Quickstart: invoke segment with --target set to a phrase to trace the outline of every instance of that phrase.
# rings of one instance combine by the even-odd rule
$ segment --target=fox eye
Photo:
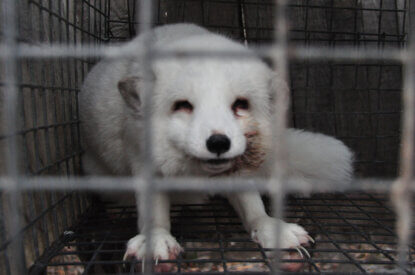
[[[235,101],[232,105],[232,109],[235,113],[239,110],[248,110],[250,106],[249,105],[249,101],[245,98],[239,98],[235,100]]]
[[[189,101],[185,100],[179,100],[181,101],[176,101],[173,105],[173,112],[180,111],[192,112],[193,110],[193,106]]]

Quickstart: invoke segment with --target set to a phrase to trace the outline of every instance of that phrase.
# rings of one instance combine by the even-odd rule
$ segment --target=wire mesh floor
[[[301,260],[283,260],[283,262],[296,261],[305,262],[302,273],[315,273],[326,272],[334,274],[350,273],[404,273],[396,266],[397,250],[397,238],[394,231],[395,218],[385,195],[360,193],[358,194],[321,194],[310,197],[290,197],[287,201],[285,212],[287,221],[299,223],[307,229],[316,242],[312,247],[307,247],[312,257]],[[251,240],[233,210],[224,199],[213,199],[208,204],[198,205],[174,205],[171,210],[172,222],[172,232],[184,249],[178,259],[170,262],[175,264],[174,273],[193,273],[214,272],[223,273],[244,272],[267,273],[273,270],[265,250]],[[129,265],[122,261],[126,242],[136,234],[136,215],[135,206],[122,207],[106,205],[97,211],[92,211],[84,216],[80,223],[62,236],[32,269],[32,273],[47,269],[47,274],[62,274],[121,273],[132,274],[136,272],[134,264]],[[413,273],[415,264],[413,259],[415,255],[414,242],[408,248],[410,252],[410,265],[406,273]]]

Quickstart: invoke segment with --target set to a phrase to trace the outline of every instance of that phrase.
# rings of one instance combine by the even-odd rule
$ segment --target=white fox
[[[86,174],[128,176],[141,174],[140,132],[145,130],[142,125],[143,83],[151,83],[153,88],[152,125],[154,163],[158,173],[164,177],[181,176],[268,176],[273,165],[269,159],[271,142],[272,108],[271,90],[289,89],[283,80],[256,56],[254,52],[241,44],[192,24],[177,24],[158,27],[147,33],[139,36],[125,45],[129,50],[136,49],[137,53],[142,53],[144,48],[144,36],[151,36],[153,48],[160,50],[205,50],[214,49],[243,52],[251,58],[225,59],[204,57],[156,59],[151,65],[152,79],[145,78],[142,55],[125,59],[105,59],[96,65],[86,79],[79,97],[81,121],[86,151],[83,161]],[[288,128],[286,132],[286,142],[288,170],[286,176],[307,182],[318,180],[348,183],[352,174],[352,152],[341,142],[331,137]],[[264,247],[274,247],[276,242],[274,231],[277,220],[266,213],[260,194],[256,192],[243,192],[225,195],[242,220],[245,227],[255,241]],[[182,198],[176,194],[158,193],[155,200],[152,234],[153,256],[156,260],[173,259],[181,252],[181,246],[170,233],[170,202]],[[305,229],[298,225],[281,221],[281,248],[299,248],[311,239]],[[125,257],[143,258],[145,254],[145,235],[139,234],[128,242]],[[172,265],[160,264],[155,267],[156,271],[167,271]],[[284,269],[293,270],[299,268],[297,263],[283,265]],[[140,219],[139,229],[142,233],[147,225]],[[143,213],[144,209],[139,209],[139,217]]]

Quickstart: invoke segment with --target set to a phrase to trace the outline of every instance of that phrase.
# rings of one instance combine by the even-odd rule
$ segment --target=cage
[[[288,119],[291,126],[336,136],[356,152],[355,171],[356,180],[347,191],[328,186],[316,186],[312,196],[303,196],[295,192],[286,198],[284,216],[289,221],[298,222],[306,228],[315,239],[315,244],[307,249],[311,256],[295,260],[281,259],[282,262],[305,262],[301,274],[325,273],[338,274],[370,273],[383,274],[412,274],[414,267],[415,244],[411,241],[413,141],[414,43],[410,43],[413,5],[409,0],[299,0],[286,1],[256,0],[169,0],[146,1],[124,0],[1,0],[2,24],[0,35],[1,41],[0,85],[2,93],[2,128],[0,136],[1,163],[0,224],[0,274],[50,274],[139,273],[135,265],[122,260],[126,242],[137,233],[135,205],[114,205],[97,201],[90,191],[111,190],[115,178],[82,179],[82,153],[80,123],[78,111],[78,94],[85,76],[100,57],[116,52],[112,46],[129,40],[148,25],[158,25],[181,22],[192,22],[261,50],[267,60],[274,56],[265,50],[281,44],[288,62],[291,102]],[[227,201],[215,197],[208,204],[174,205],[171,210],[173,234],[185,249],[178,259],[169,261],[176,267],[172,273],[275,273],[280,272],[267,257],[266,250],[252,241]],[[274,43],[276,22],[283,23],[287,20],[289,27],[288,35]],[[126,184],[116,186],[134,191],[134,181],[116,179]],[[250,186],[236,183],[233,188],[240,190]],[[389,200],[391,193],[395,195],[395,206]]]

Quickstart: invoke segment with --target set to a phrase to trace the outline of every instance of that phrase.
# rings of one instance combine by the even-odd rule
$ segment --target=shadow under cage
[[[0,86],[3,95],[10,87],[8,76],[14,74],[17,99],[13,130],[3,127],[0,134],[1,170],[3,175],[10,174],[10,148],[17,147],[15,169],[22,178],[17,177],[16,188],[2,188],[0,200],[0,274],[45,274],[136,273],[135,266],[122,261],[126,242],[137,233],[137,216],[135,205],[114,205],[95,200],[93,194],[75,190],[57,191],[19,189],[20,182],[32,177],[82,175],[82,148],[77,96],[85,76],[98,59],[94,56],[47,52],[48,46],[92,46],[129,41],[140,29],[138,4],[133,0],[19,0],[12,4],[16,7],[15,28],[17,35],[13,41],[8,39],[8,26],[3,26],[1,34],[2,44],[35,46],[35,54],[23,54],[14,60],[15,71],[7,72],[8,59],[3,56],[0,65]],[[289,59],[289,73],[291,93],[290,126],[336,136],[355,152],[355,173],[357,178],[377,178],[383,180],[397,177],[401,136],[402,94],[404,77],[402,62],[386,58],[357,60],[324,58],[307,59],[295,55]],[[396,217],[385,188],[356,192],[356,186],[354,190],[343,193],[317,193],[311,196],[293,194],[286,199],[284,215],[287,221],[301,223],[317,242],[308,249],[311,257],[283,262],[305,262],[302,273],[413,273],[414,242],[408,244],[408,265],[398,266],[397,238],[395,229]],[[409,0],[293,0],[286,6],[289,29],[288,52],[297,47],[319,47],[323,48],[352,47],[363,49],[376,47],[380,51],[397,51],[405,49],[408,40]],[[237,272],[268,273],[275,270],[264,249],[252,241],[229,204],[216,196],[208,204],[172,205],[172,233],[185,249],[177,260],[169,261],[176,265],[174,273]],[[153,3],[154,25],[182,22],[192,22],[240,41],[253,48],[271,44],[274,36],[274,0],[158,0]],[[5,15],[11,0],[2,0],[2,11]],[[3,120],[10,119],[3,111]]]

